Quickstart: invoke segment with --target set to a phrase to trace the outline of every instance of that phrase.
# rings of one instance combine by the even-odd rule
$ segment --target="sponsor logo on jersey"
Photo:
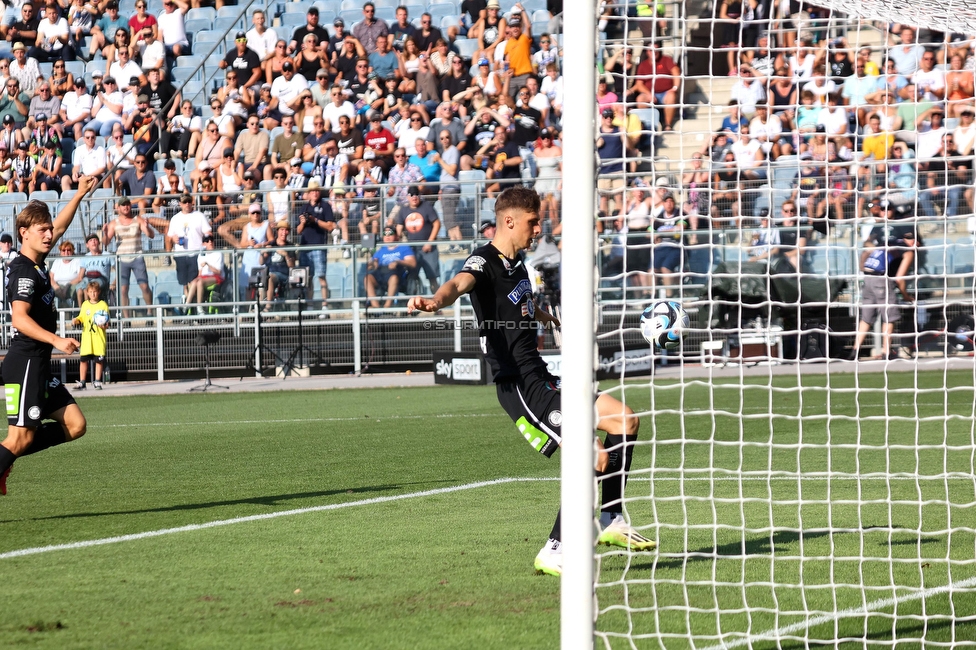
[[[515,305],[519,304],[522,298],[527,294],[531,294],[532,289],[531,284],[528,279],[522,279],[517,285],[508,295],[508,299]]]
[[[482,256],[470,256],[465,262],[464,266],[462,267],[462,271],[468,271],[483,272],[486,261]]]
[[[499,257],[503,265],[509,276],[513,274],[521,265],[522,262],[520,258],[513,267],[506,257],[500,254],[499,253]]]

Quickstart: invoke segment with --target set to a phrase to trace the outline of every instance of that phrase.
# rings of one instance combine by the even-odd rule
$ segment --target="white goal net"
[[[641,431],[623,501],[626,519],[660,546],[654,554],[596,547],[593,591],[596,647],[683,648],[976,648],[976,370],[973,359],[975,198],[974,193],[976,2],[936,2],[691,0],[684,2],[602,3],[597,9],[597,169],[599,237],[596,341],[602,385],[641,415]],[[679,352],[651,351],[636,329],[640,313],[650,302],[664,298],[681,302],[693,322]],[[615,133],[625,142],[619,155],[604,147]]]

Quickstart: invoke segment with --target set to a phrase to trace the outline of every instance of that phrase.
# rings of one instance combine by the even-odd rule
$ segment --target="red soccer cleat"
[[[7,495],[6,481],[12,469],[8,467],[0,476],[0,495]]]

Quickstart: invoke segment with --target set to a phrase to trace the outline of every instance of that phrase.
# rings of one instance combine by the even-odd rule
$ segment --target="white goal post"
[[[959,213],[951,213],[948,195],[922,206],[928,179],[912,160],[913,180],[889,220],[868,212],[895,195],[885,170],[858,175],[863,163],[864,117],[849,120],[852,149],[836,164],[851,173],[850,206],[823,208],[823,234],[815,234],[806,215],[795,229],[812,231],[790,275],[799,292],[825,291],[810,304],[825,316],[808,324],[798,305],[794,321],[782,315],[804,300],[775,292],[771,261],[759,276],[768,293],[753,301],[714,293],[717,282],[745,285],[742,263],[751,261],[762,228],[778,232],[783,202],[806,201],[802,172],[814,134],[796,131],[782,165],[764,158],[765,176],[751,180],[749,206],[701,215],[707,224],[694,240],[685,237],[682,265],[668,281],[628,265],[629,256],[651,252],[655,236],[627,229],[626,194],[672,193],[681,207],[691,189],[714,196],[720,186],[709,165],[722,119],[729,115],[729,88],[739,80],[721,71],[739,52],[728,45],[721,12],[751,1],[693,0],[657,2],[565,2],[561,65],[566,100],[562,122],[562,411],[561,484],[563,563],[560,631],[562,648],[885,648],[976,648],[976,364],[974,358],[976,216],[970,175]],[[829,59],[842,41],[853,54],[864,47],[881,71],[899,37],[888,29],[895,23],[976,42],[976,1],[819,0],[815,4],[772,0],[762,4],[777,12],[772,37],[799,43],[810,30]],[[643,54],[657,40],[681,69],[677,118],[666,133],[663,100],[618,102],[625,129],[632,110],[642,118],[640,145],[624,150],[625,180],[615,215],[603,210],[599,190],[597,79],[612,77],[601,66],[617,50]],[[654,554],[595,547],[599,488],[594,471],[595,396],[597,369],[608,370],[599,353],[611,338],[621,358],[606,389],[640,414],[642,427],[622,505],[628,522],[660,545]],[[871,247],[904,246],[906,231],[921,240],[905,278],[910,298],[898,298],[900,356],[892,352],[881,321],[872,325],[861,350],[849,350],[865,312],[864,260]],[[680,354],[668,356],[642,345],[635,323],[644,305],[666,296],[681,302],[694,320]],[[783,348],[817,341],[846,350],[810,358]],[[706,190],[683,181],[697,155],[709,172]],[[894,140],[914,149],[915,123]],[[825,163],[821,191],[828,197],[832,172]],[[708,259],[708,270],[691,268],[690,256]],[[811,24],[808,11],[830,10],[829,16]],[[618,267],[605,263],[612,250],[621,250]],[[976,46],[970,47],[966,70],[976,67]],[[616,38],[600,30],[617,21]],[[723,307],[733,315],[723,321],[713,315]],[[926,41],[924,47],[938,53],[943,43]],[[594,220],[601,218],[605,233],[597,238]],[[867,360],[871,346],[886,358]],[[651,374],[634,372],[650,359]],[[976,169],[973,150],[961,158]],[[902,234],[891,234],[896,217]],[[621,74],[625,87],[635,73]]]

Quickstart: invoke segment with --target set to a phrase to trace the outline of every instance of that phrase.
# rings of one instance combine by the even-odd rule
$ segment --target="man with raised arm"
[[[479,324],[481,348],[491,368],[499,402],[534,449],[549,458],[561,442],[561,401],[559,380],[548,373],[546,364],[537,349],[537,327],[559,324],[554,317],[535,305],[530,281],[522,253],[541,232],[539,215],[540,199],[534,190],[514,186],[502,192],[495,203],[496,232],[491,242],[475,250],[457,275],[443,284],[432,298],[414,297],[408,301],[408,310],[435,312],[454,303],[462,294],[469,294]],[[645,537],[627,523],[622,514],[623,487],[631,466],[632,449],[638,435],[639,421],[632,409],[608,394],[599,394],[596,400],[597,428],[607,434],[600,448],[596,468],[602,483],[601,531],[597,542],[638,551],[648,551],[656,548],[656,542]],[[559,576],[562,570],[560,518],[557,514],[549,539],[535,559],[536,572]]]
[[[78,191],[52,222],[49,206],[42,201],[31,201],[16,217],[16,228],[21,247],[20,254],[10,262],[7,272],[7,283],[13,333],[8,351],[0,367],[5,394],[9,433],[0,445],[0,495],[6,495],[6,481],[15,459],[82,437],[86,430],[86,419],[66,387],[49,372],[52,349],[56,348],[70,355],[79,349],[79,341],[56,335],[58,322],[51,280],[45,268],[46,257],[69,227],[82,200],[95,185],[96,177],[85,176],[79,179]]]

